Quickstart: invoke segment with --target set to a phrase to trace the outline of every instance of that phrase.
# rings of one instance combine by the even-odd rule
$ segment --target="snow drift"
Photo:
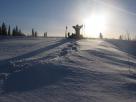
[[[130,48],[125,49],[122,45],[123,41],[111,40],[96,40],[92,39],[74,40],[67,39],[61,38],[35,38],[37,39],[29,38],[17,38],[15,39],[4,40],[0,41],[0,76],[2,76],[0,82],[0,102],[31,102],[92,102],[135,102],[136,98],[136,82],[135,71],[136,63],[135,54],[130,51],[133,49],[135,49],[134,46],[129,46],[130,42],[124,44]],[[129,51],[127,50],[132,49]]]

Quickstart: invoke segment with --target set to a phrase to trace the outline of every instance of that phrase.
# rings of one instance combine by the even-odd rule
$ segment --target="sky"
[[[81,25],[84,24],[84,20],[85,20],[93,15],[96,15],[93,17],[100,16],[95,20],[100,22],[99,23],[98,25],[97,23],[95,28],[92,27],[94,26],[89,26],[89,29],[93,29],[97,29],[97,27],[101,23],[101,19],[100,17],[104,16],[106,20],[105,19],[104,25],[105,29],[99,29],[97,33],[102,32],[107,37],[117,37],[121,34],[125,34],[128,32],[133,36],[135,36],[136,32],[136,4],[136,0],[0,0],[0,23],[4,22],[3,21],[7,24],[10,24],[12,28],[13,27],[17,25],[26,33],[29,34],[31,33],[31,29],[33,28],[39,32],[39,34],[43,34],[43,32],[48,32],[49,37],[50,36],[64,36],[66,26],[68,26],[68,30],[70,33],[74,32],[73,28],[71,27],[77,24]],[[80,32],[85,33],[86,31],[84,29]],[[91,33],[90,31],[90,35],[91,37]]]

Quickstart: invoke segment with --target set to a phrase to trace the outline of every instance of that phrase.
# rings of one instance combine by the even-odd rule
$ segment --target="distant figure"
[[[100,39],[103,39],[103,36],[101,32],[100,35]]]

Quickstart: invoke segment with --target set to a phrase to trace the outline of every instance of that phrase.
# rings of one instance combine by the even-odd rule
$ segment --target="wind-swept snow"
[[[119,44],[114,44],[114,41],[108,41],[88,39],[78,40],[79,41],[69,39],[59,38],[39,38],[35,39],[29,38],[23,38],[25,39],[20,39],[2,40],[0,43],[0,91],[0,102],[135,102],[136,98],[136,78],[135,76],[136,60],[133,54],[125,51],[119,45],[120,42],[116,42]]]

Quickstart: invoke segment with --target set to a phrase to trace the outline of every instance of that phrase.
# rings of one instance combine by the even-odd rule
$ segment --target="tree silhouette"
[[[11,28],[9,24],[8,29],[5,23],[3,22],[1,26],[0,27],[0,36],[25,36],[24,32],[23,34],[21,30],[22,29],[17,28],[19,27],[17,26],[12,29]]]
[[[121,34],[119,37],[120,40],[123,40],[123,38]]]
[[[12,36],[16,36],[16,29],[14,27],[12,31]]]
[[[2,34],[2,29],[0,25],[0,37]]]
[[[44,37],[47,37],[47,32],[44,32]]]
[[[7,28],[4,22],[2,24],[2,35],[7,36]]]
[[[14,29],[13,27],[12,34],[14,36],[26,36],[22,33],[21,29],[17,28],[19,27],[17,25]]]
[[[10,26],[9,24],[8,32],[8,36],[12,35],[11,34]]]
[[[34,35],[34,37],[37,37],[37,30]]]
[[[35,37],[35,33],[33,28],[32,31],[32,37]]]
[[[21,30],[20,28],[18,32],[20,36],[23,35]]]
[[[129,42],[130,38],[130,32],[127,31],[126,34],[127,38],[126,38]]]
[[[14,35],[18,36],[19,34],[18,26],[16,26],[15,30],[16,34]]]

